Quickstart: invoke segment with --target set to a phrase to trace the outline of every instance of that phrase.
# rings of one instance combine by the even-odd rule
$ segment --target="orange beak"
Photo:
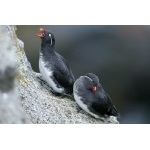
[[[44,32],[46,31],[42,28],[41,28],[38,30],[42,33],[41,34],[37,34],[37,36],[41,38],[44,37]]]
[[[94,92],[97,90],[96,86],[94,86],[90,89]]]

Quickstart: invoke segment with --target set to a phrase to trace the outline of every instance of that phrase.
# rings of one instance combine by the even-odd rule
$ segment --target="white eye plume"
[[[90,77],[86,76],[83,77],[85,77],[92,81],[93,81]]]
[[[52,37],[50,33],[49,36],[51,39],[51,46],[52,44]]]

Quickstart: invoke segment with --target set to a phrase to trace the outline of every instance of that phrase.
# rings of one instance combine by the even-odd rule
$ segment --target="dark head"
[[[82,76],[83,78],[83,82],[87,90],[88,89],[92,91],[95,92],[97,91],[97,87],[99,84],[99,80],[97,76],[95,74],[91,73],[89,73],[85,74],[84,76]]]
[[[42,33],[41,34],[37,34],[38,37],[42,39],[42,44],[49,44],[49,46],[53,47],[55,44],[55,39],[53,34],[49,31],[47,31],[42,28],[41,28],[38,30]]]

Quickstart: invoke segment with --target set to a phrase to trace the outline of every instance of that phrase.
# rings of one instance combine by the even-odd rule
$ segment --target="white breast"
[[[54,81],[53,81],[51,77],[53,76],[53,73],[51,69],[50,68],[48,69],[44,66],[46,65],[42,59],[41,57],[39,60],[39,68],[40,72],[42,75],[42,76],[49,85],[53,90],[59,93],[63,93],[64,92],[64,88],[63,87],[59,88],[57,86]]]
[[[74,92],[73,92],[75,100],[80,107],[85,111],[96,118],[101,118],[99,116],[91,112],[90,111],[87,106],[88,105],[85,105],[82,101],[80,95],[79,97],[77,93],[79,92],[77,89],[75,83],[73,89]]]

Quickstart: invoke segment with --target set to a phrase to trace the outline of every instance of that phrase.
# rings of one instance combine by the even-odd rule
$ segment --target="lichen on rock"
[[[8,123],[12,124],[13,123],[30,123],[30,122],[27,118],[25,112],[24,112],[17,95],[15,88],[16,67],[15,54],[13,42],[11,34],[12,27],[10,26],[0,26],[0,123],[4,123],[4,124]]]

